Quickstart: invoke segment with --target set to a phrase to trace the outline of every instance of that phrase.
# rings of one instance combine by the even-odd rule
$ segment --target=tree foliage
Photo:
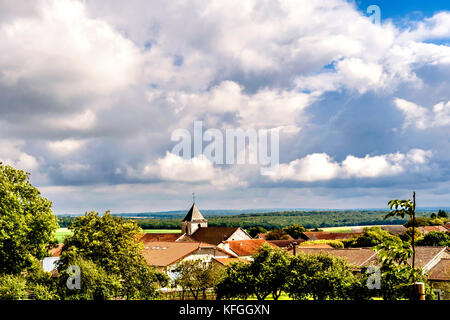
[[[422,239],[417,240],[417,245],[424,246],[450,246],[450,235],[449,233],[433,231],[429,231]]]
[[[280,249],[275,249],[265,243],[257,252],[253,257],[252,261],[235,263],[228,267],[225,275],[221,282],[216,287],[216,292],[219,299],[224,299],[241,298],[245,299],[254,295],[259,300],[263,300],[271,294],[274,299],[277,300],[286,286],[286,282],[290,260],[290,256],[285,252]]]
[[[287,291],[290,297],[299,300],[311,298],[315,300],[336,299],[340,300],[349,299],[351,290],[357,281],[350,268],[346,260],[326,254],[319,254],[315,255],[309,254],[301,254],[294,257],[290,265],[290,270],[288,280]]]
[[[290,238],[288,233],[283,229],[273,229],[266,234],[265,239],[268,240],[287,240]]]
[[[401,239],[397,236],[391,235],[388,231],[384,230],[379,227],[365,227],[363,233],[350,239],[350,240],[345,241],[345,246],[353,248],[369,247],[373,247],[377,245],[386,241],[392,241],[401,242]]]
[[[416,281],[422,281],[426,282],[426,277],[424,276],[419,268],[412,268],[408,261],[412,256],[413,252],[409,245],[401,244],[394,242],[387,242],[379,245],[375,248],[378,252],[378,259],[380,264],[381,280],[381,295],[385,300],[412,299],[412,284]]]
[[[51,209],[52,203],[41,195],[38,189],[31,184],[29,178],[29,174],[21,170],[17,170],[10,166],[5,166],[0,163],[0,272],[5,273],[18,274],[24,269],[32,264],[33,257],[42,258],[47,254],[47,245],[52,241],[54,233],[58,227],[56,218]]]
[[[98,276],[106,284],[114,285],[113,276],[120,278],[121,290],[119,295],[129,299],[150,299],[157,296],[157,283],[167,283],[167,277],[148,265],[141,254],[142,244],[137,240],[142,231],[134,221],[113,216],[108,212],[101,216],[93,211],[79,217],[70,225],[73,235],[65,239],[63,252],[62,252],[58,269],[63,274],[69,266],[81,261],[90,273],[93,279]],[[105,294],[94,295],[100,298],[109,296]],[[108,289],[107,294],[115,291]],[[93,296],[88,294],[81,297]],[[108,276],[103,275],[105,272]],[[94,264],[96,268],[90,264]]]
[[[299,239],[303,232],[308,231],[304,227],[298,224],[293,224],[289,226],[282,229],[293,238],[295,239]]]
[[[219,281],[221,276],[222,269],[213,263],[207,263],[200,259],[194,260],[184,260],[177,264],[176,266],[172,271],[176,274],[175,285],[181,287],[183,291],[188,290],[191,292],[195,300],[198,300],[200,292],[205,293],[207,289],[214,288]]]

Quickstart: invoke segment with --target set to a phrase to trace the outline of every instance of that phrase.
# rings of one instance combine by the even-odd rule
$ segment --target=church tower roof
[[[205,220],[205,219],[194,203],[193,204],[189,211],[183,220],[184,221],[190,221]]]

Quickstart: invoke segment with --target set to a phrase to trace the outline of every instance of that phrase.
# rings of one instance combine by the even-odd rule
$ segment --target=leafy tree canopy
[[[53,235],[58,226],[56,218],[51,209],[52,203],[41,195],[38,189],[31,184],[29,178],[29,173],[0,164],[0,272],[15,274],[20,273],[24,268],[29,267],[32,263],[33,257],[40,259],[47,255],[47,246],[53,239]]]
[[[59,267],[60,272],[65,272],[69,266],[81,260],[92,273],[101,275],[103,271],[110,275],[117,275],[121,282],[121,296],[130,299],[149,299],[156,296],[156,285],[159,283],[163,284],[167,282],[167,277],[160,272],[148,265],[141,254],[142,246],[138,239],[142,231],[134,221],[113,216],[108,212],[101,216],[95,212],[90,212],[75,219],[70,226],[73,235],[65,239]],[[90,261],[96,265],[97,269],[89,265]]]

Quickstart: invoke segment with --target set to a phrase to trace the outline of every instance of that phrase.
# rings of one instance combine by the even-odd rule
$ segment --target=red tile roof
[[[263,244],[267,243],[271,246],[275,248],[279,248],[275,245],[270,243],[263,239],[252,239],[250,240],[243,240],[225,241],[224,243],[229,245],[230,249],[234,252],[239,256],[250,256],[256,253],[257,251]]]
[[[419,229],[422,233],[424,235],[431,231],[443,232],[447,232],[449,231],[446,227],[442,226],[421,226],[423,227],[419,227]]]
[[[59,257],[61,254],[64,244],[63,243],[59,243],[61,244],[58,244],[58,246],[49,250],[49,253],[51,257]]]
[[[166,242],[175,242],[181,235],[181,233],[145,233],[140,237],[140,241],[144,243],[149,242],[157,242],[161,241]]]
[[[281,248],[284,248],[291,247],[295,242],[297,245],[303,242],[306,240],[299,239],[297,240],[265,240],[269,243],[277,246]]]
[[[231,265],[230,264],[235,262],[242,261],[247,262],[248,260],[236,258],[223,258],[215,257],[212,259],[225,266]]]

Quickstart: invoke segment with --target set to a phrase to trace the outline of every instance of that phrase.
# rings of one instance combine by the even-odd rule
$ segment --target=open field
[[[181,230],[173,229],[143,229],[144,233],[181,233]]]
[[[72,231],[71,231],[67,228],[58,228],[56,232],[55,237],[58,242],[58,243],[62,243],[66,237],[72,235]],[[181,233],[181,230],[171,229],[143,229],[144,233]]]

